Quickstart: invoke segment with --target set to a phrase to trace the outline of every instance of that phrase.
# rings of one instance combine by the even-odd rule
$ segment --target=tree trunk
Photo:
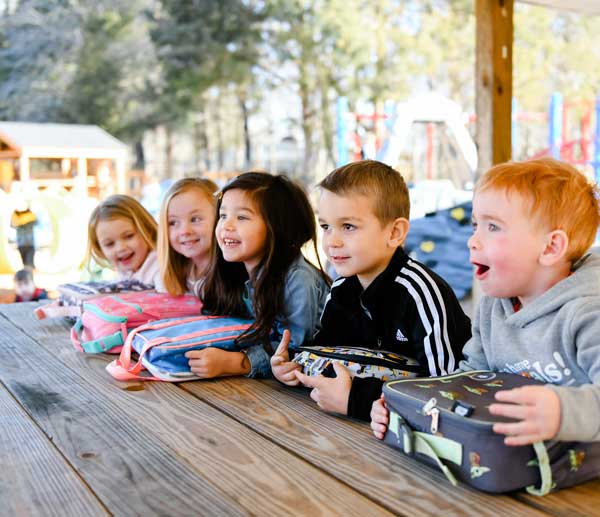
[[[196,159],[197,160],[196,165],[202,172],[210,171],[211,165],[209,143],[206,120],[206,111],[204,110],[198,114],[198,118],[195,123],[195,146],[198,152]],[[203,167],[199,166],[203,160]]]
[[[217,164],[219,171],[222,171],[224,166],[224,145],[221,124],[221,104],[220,91],[217,97],[215,105],[215,129],[217,144]]]
[[[171,127],[167,125],[165,128],[165,178],[173,178],[173,166],[172,143],[172,131]]]
[[[143,143],[140,139],[134,143],[135,157],[135,163],[133,168],[137,170],[145,170],[145,157]]]
[[[376,148],[378,149],[382,140],[384,132],[384,119],[378,117],[383,115],[384,109],[382,95],[383,87],[379,82],[385,70],[386,54],[386,24],[387,22],[382,4],[379,2],[376,7],[375,11],[377,20],[376,41],[376,61],[375,68],[376,72],[373,85],[373,96],[372,100],[375,117],[373,123],[373,128],[376,140]]]
[[[244,141],[244,159],[245,157],[244,169],[249,169],[251,166],[252,157],[251,148],[251,141],[249,131],[249,126],[248,121],[249,115],[247,103],[247,97],[246,93],[243,88],[238,91],[238,99],[241,111],[243,121]]]
[[[323,141],[326,151],[328,160],[334,165],[336,164],[333,141],[334,139],[333,123],[331,115],[331,108],[329,100],[330,81],[327,72],[323,70],[320,75],[320,108],[321,122],[323,137]]]
[[[307,77],[310,72],[306,68],[306,63],[302,59],[299,69],[300,74],[299,89],[302,111],[302,118],[301,123],[304,142],[304,153],[302,169],[299,175],[299,179],[305,186],[310,184],[312,180],[313,152],[313,129],[312,125],[313,119],[312,113],[310,92]]]

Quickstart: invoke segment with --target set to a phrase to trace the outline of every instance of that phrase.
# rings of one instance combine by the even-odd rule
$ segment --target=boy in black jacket
[[[445,281],[425,266],[409,258],[402,249],[409,227],[410,200],[407,187],[399,172],[381,162],[367,160],[352,163],[334,170],[320,184],[319,219],[323,232],[323,249],[340,277],[333,284],[321,317],[321,329],[315,336],[313,345],[360,347],[391,351],[418,360],[424,376],[436,376],[452,373],[458,366],[463,345],[471,336],[470,320],[463,312],[454,293]],[[351,378],[344,366],[334,363],[336,378],[309,377],[301,373],[299,365],[289,361],[287,332],[271,361],[273,375],[288,386],[302,384],[312,389],[311,396],[322,409],[368,421],[372,403],[380,397],[383,382],[374,378]]]

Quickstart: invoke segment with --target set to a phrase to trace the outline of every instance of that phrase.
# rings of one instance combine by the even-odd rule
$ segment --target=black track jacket
[[[445,281],[424,265],[408,257],[402,248],[398,248],[386,269],[364,290],[356,276],[337,279],[333,284],[321,317],[321,329],[317,333],[312,344],[323,346],[363,347],[390,351],[416,359],[421,364],[423,376],[438,376],[452,373],[457,368],[462,355],[462,347],[471,336],[470,320],[464,313],[453,291]],[[348,402],[348,416],[369,421],[372,402],[381,396],[383,382],[374,378],[354,378]]]

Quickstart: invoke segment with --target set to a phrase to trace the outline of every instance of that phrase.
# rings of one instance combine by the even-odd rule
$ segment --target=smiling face
[[[96,236],[102,252],[110,264],[121,274],[134,273],[142,266],[150,250],[143,238],[131,220],[124,218],[111,218],[113,219],[100,220],[96,227]]]
[[[224,193],[218,215],[219,219],[216,228],[216,238],[224,258],[228,262],[243,262],[249,274],[253,271],[260,262],[264,255],[267,236],[267,227],[263,218],[254,202],[244,190],[234,188]]]
[[[471,263],[475,266],[475,276],[480,282],[483,292],[489,296],[507,298],[517,297],[524,305],[548,289],[544,282],[544,268],[540,261],[546,247],[548,232],[534,223],[522,196],[516,193],[487,189],[475,194],[473,201],[473,222],[474,232],[468,242]]]
[[[383,226],[375,215],[372,201],[369,197],[357,194],[339,195],[323,188],[319,202],[319,223],[323,231],[322,245],[327,257],[339,275],[345,277],[356,275],[364,289],[386,268],[398,245],[392,238],[394,227],[393,221]],[[399,242],[403,241],[404,235],[395,235]]]
[[[169,242],[173,249],[180,254],[192,260],[200,270],[204,270],[209,260],[212,242],[212,235],[215,218],[215,207],[203,191],[197,188],[192,188],[174,196],[169,203],[167,213],[167,221],[169,229]]]

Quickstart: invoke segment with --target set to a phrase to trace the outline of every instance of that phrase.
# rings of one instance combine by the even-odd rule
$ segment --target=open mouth
[[[118,261],[121,263],[125,263],[129,261],[134,257],[135,253],[136,252],[132,252],[124,256],[118,258]]]
[[[232,239],[223,239],[223,243],[226,247],[230,247],[238,245],[242,242],[241,241]]]
[[[482,264],[476,263],[472,263],[475,268],[475,273],[477,277],[480,277],[484,275],[490,270],[489,266]]]

